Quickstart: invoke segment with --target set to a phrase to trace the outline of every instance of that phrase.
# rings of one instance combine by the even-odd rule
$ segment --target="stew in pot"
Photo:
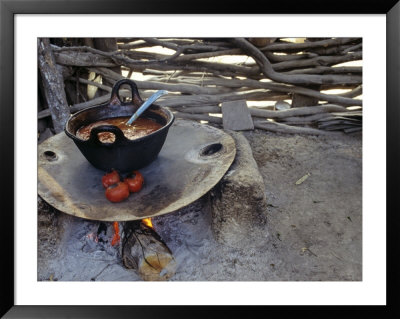
[[[90,133],[92,128],[102,125],[112,125],[116,126],[121,129],[127,139],[133,140],[147,135],[161,128],[163,126],[155,121],[155,120],[147,118],[139,118],[134,122],[130,126],[126,124],[130,117],[115,117],[117,118],[112,118],[98,121],[82,127],[77,130],[76,135],[79,139],[88,140],[90,137]],[[113,143],[115,140],[115,135],[110,132],[102,132],[98,134],[100,142],[107,143]]]

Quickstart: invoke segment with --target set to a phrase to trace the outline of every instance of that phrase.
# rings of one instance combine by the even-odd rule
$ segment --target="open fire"
[[[150,218],[144,218],[146,219],[142,219],[142,223],[151,228],[154,228],[152,223],[152,219]]]

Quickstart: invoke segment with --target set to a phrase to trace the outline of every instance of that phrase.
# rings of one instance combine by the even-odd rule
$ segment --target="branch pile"
[[[117,48],[110,51],[102,50],[91,45],[89,41],[83,41],[78,45],[53,43],[49,48],[56,64],[58,72],[63,76],[65,87],[66,102],[70,113],[108,101],[113,83],[122,78],[131,77],[137,84],[143,99],[147,98],[156,90],[166,89],[171,93],[158,100],[157,104],[168,107],[179,117],[222,124],[220,104],[224,102],[242,100],[249,102],[257,101],[257,107],[251,107],[250,111],[256,128],[291,133],[325,134],[334,130],[352,132],[361,129],[362,100],[358,98],[362,93],[362,66],[339,65],[346,62],[362,60],[362,42],[360,38],[331,38],[317,39],[307,38],[301,42],[291,42],[286,39],[258,38],[139,38],[116,39]],[[44,97],[40,101],[38,119],[46,120],[52,113]],[[291,101],[288,109],[280,109],[273,104],[284,100]],[[225,62],[230,60],[222,59],[231,56],[246,57],[240,62]],[[87,98],[87,87],[96,88],[97,92],[93,98]],[[151,49],[155,47],[168,48],[169,54],[163,54]],[[345,89],[346,93],[332,94],[328,90]],[[120,96],[129,98],[130,93],[121,89]],[[135,74],[145,75],[145,80],[135,80]],[[348,107],[358,107],[356,114]]]

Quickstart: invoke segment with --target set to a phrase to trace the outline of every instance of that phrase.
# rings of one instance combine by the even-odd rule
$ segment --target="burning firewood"
[[[150,281],[162,281],[167,280],[175,274],[176,267],[176,263],[171,251],[163,241],[159,235],[155,232],[151,225],[151,221],[147,221],[147,225],[140,221],[133,221],[131,222],[126,222],[123,229],[122,250],[122,260],[125,267],[129,269],[134,269],[140,275],[143,280]]]

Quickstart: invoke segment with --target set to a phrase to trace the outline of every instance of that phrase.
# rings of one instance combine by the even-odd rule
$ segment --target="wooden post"
[[[116,38],[93,38],[93,39],[94,48],[106,52],[110,52],[117,51],[118,49]],[[103,78],[102,84],[110,86],[113,86],[114,82],[112,82],[105,78]],[[120,66],[116,66],[109,69],[119,74],[121,74],[121,68]]]
[[[50,110],[54,129],[56,133],[61,132],[70,115],[70,112],[65,93],[63,78],[56,66],[55,60],[51,48],[49,38],[43,38],[38,40],[38,61],[40,71],[42,78],[46,101]]]
[[[292,104],[291,102],[292,107],[315,106],[318,105],[319,99],[315,97],[303,95],[302,94],[294,93],[292,99]],[[315,85],[313,86],[311,85],[306,88],[311,89],[319,92],[320,90],[320,85]]]

